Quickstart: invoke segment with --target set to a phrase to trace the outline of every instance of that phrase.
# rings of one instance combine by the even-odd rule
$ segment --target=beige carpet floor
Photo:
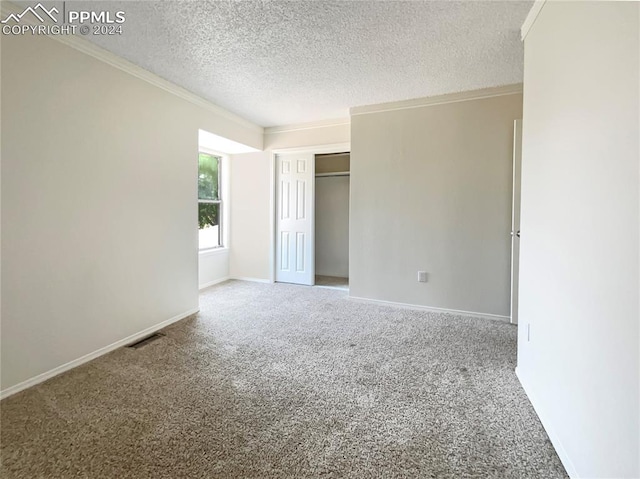
[[[1,478],[16,478],[565,478],[565,473],[514,373],[516,361],[516,328],[505,323],[366,304],[349,300],[345,292],[329,289],[232,281],[207,289],[201,296],[201,313],[165,329],[166,336],[139,349],[123,348],[1,402]]]

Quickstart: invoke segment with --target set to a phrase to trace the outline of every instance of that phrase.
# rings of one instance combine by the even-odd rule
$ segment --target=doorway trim
[[[270,246],[269,266],[270,268],[269,281],[275,283],[276,271],[276,208],[277,204],[276,193],[276,182],[277,178],[276,167],[276,155],[281,154],[300,153],[315,154],[313,155],[322,154],[346,152],[351,152],[351,142],[329,144],[275,149],[270,151],[269,159],[270,163]],[[312,207],[315,208],[315,190],[314,194]],[[314,246],[313,257],[315,263],[315,244]]]
[[[510,299],[510,322],[513,324],[518,324],[519,287],[519,269],[520,247],[521,189],[522,157],[522,119],[515,119],[514,124],[513,157],[512,203],[511,242]]]

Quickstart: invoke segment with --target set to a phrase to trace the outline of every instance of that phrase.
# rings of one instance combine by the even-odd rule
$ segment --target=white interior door
[[[520,210],[521,188],[521,169],[522,147],[522,120],[514,120],[514,127],[513,173],[512,217],[511,238],[512,236],[511,275],[511,323],[518,324],[518,290],[519,268],[520,230]]]
[[[314,260],[314,154],[309,153],[276,155],[276,272],[275,281],[299,284],[310,285],[315,284]]]

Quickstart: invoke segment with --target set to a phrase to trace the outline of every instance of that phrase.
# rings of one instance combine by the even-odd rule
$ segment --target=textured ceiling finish
[[[523,52],[518,32],[531,6],[531,1],[452,2],[444,1],[387,2],[383,1],[321,1],[201,1],[89,2],[94,10],[99,5],[109,10],[121,9],[127,13],[122,36],[86,36],[88,40],[188,90],[262,126],[271,126],[346,117],[350,107],[436,95],[522,82]]]

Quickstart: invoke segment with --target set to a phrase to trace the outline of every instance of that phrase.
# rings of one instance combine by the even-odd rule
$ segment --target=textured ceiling
[[[122,36],[86,36],[88,40],[188,90],[262,126],[282,125],[348,116],[349,107],[436,95],[522,82],[523,53],[519,30],[531,6],[532,1],[411,1],[198,1],[88,2],[95,11],[98,4],[109,10],[121,9],[127,13]]]

